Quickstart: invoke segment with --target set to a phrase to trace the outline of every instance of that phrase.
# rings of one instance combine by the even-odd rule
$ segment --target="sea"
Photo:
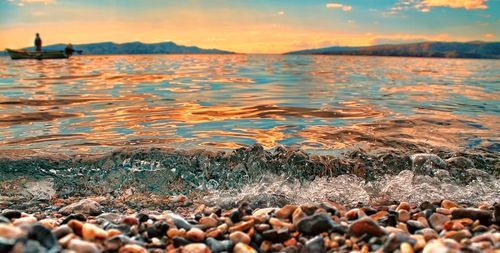
[[[285,203],[329,200],[347,203],[379,203],[404,200],[415,202],[445,198],[466,203],[500,202],[500,60],[355,56],[259,55],[114,55],[76,56],[66,60],[14,60],[0,56],[0,167],[1,195],[37,198],[52,194],[57,196],[120,194],[129,189],[139,193],[160,195],[202,193],[204,200],[215,202],[236,202],[245,199],[270,206]]]

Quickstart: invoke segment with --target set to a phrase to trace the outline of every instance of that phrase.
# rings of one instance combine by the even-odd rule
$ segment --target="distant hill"
[[[149,43],[135,42],[124,43],[120,44],[111,42],[101,42],[103,43],[79,44],[75,44],[74,48],[78,50],[83,50],[83,55],[106,54],[233,54],[233,52],[215,49],[204,49],[194,46],[186,46],[178,45],[173,42],[166,42],[147,44]],[[66,46],[66,44],[54,44],[54,45],[43,46],[43,50],[63,50]],[[34,47],[26,48],[24,49],[30,50],[34,50]]]
[[[361,47],[332,47],[297,51],[286,53],[287,54],[302,54],[325,55],[354,55],[377,56],[399,56],[422,57],[462,58],[481,58],[500,59],[500,42],[488,42],[474,41],[465,43],[457,42],[427,42],[393,45],[381,45]]]

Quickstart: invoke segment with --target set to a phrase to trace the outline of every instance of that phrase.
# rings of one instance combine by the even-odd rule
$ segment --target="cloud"
[[[471,10],[475,10],[488,9],[487,2],[489,0],[398,0],[395,5],[390,8],[387,12],[384,12],[384,15],[394,15],[402,11],[405,11],[411,9],[415,9],[422,12],[430,12],[434,8],[439,8],[437,7],[446,8],[462,9]]]
[[[423,0],[416,4],[416,8],[422,11],[429,11],[433,8],[437,7],[460,8],[468,10],[487,9],[488,7],[486,4],[487,0]]]
[[[280,11],[277,13],[280,17],[281,16],[285,15],[285,12],[284,11]]]
[[[488,39],[492,39],[496,38],[496,35],[492,33],[487,33],[483,34],[483,37]]]
[[[56,0],[9,0],[7,1],[15,4],[21,7],[26,6],[24,5],[35,4],[46,4],[44,5],[52,4],[56,2]]]
[[[330,3],[326,4],[326,6],[328,9],[341,9],[343,11],[351,11],[353,9],[352,6],[340,4],[341,3]]]

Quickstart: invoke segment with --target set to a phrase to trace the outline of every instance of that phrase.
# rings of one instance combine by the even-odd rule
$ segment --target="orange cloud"
[[[420,11],[426,12],[430,11],[432,8],[437,7],[461,8],[468,10],[485,9],[489,8],[486,4],[487,0],[424,0],[422,1],[416,5],[417,9],[422,10]]]
[[[492,39],[496,38],[496,35],[491,33],[487,33],[483,34],[483,37],[488,39]]]
[[[352,6],[340,4],[341,3],[329,3],[325,5],[327,6],[326,7],[330,9],[340,9],[344,11],[351,11],[353,9]]]

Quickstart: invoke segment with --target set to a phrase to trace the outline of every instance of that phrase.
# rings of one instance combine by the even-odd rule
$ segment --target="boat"
[[[25,59],[35,59],[39,60],[46,59],[66,59],[70,57],[70,55],[67,55],[63,50],[57,51],[42,51],[38,52],[34,51],[20,50],[6,49],[12,60]]]

